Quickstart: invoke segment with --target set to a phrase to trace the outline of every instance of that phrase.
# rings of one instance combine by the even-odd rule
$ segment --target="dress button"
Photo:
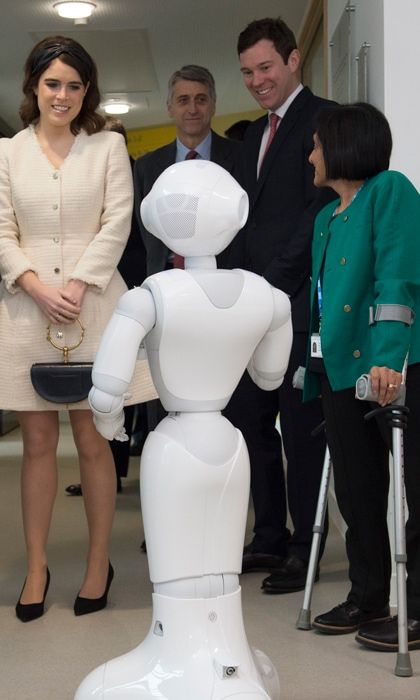
[[[360,350],[356,350],[358,349],[354,350],[352,354],[353,354],[353,357],[357,359],[358,358],[360,358],[361,354]]]
[[[349,218],[347,214],[346,216],[343,217],[343,221],[346,222],[347,222]]]
[[[347,262],[345,257],[342,257],[340,260],[340,265],[346,265],[346,261]]]
[[[323,237],[324,235],[323,231],[322,233],[321,231],[320,236]]]
[[[60,268],[56,267],[58,268],[54,268],[54,272],[57,274],[61,273],[60,272]]]
[[[345,313],[347,313],[351,312],[352,309],[350,305],[346,304],[347,305],[344,305],[343,309]]]
[[[58,172],[54,172],[53,175],[53,177],[55,180],[58,179],[59,175]]]
[[[53,210],[57,210],[58,208],[58,204],[55,204],[52,206]]]

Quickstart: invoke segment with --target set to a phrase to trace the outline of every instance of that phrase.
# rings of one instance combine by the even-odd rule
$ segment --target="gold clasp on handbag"
[[[55,342],[52,337],[51,332],[51,324],[48,325],[47,330],[47,340],[51,343],[53,347],[63,352],[63,359],[65,363],[68,363],[68,358],[69,352],[75,349],[80,346],[84,338],[85,329],[82,324],[79,318],[74,321],[79,324],[80,330],[80,337],[78,341],[74,344],[70,346],[66,345],[60,345]]]

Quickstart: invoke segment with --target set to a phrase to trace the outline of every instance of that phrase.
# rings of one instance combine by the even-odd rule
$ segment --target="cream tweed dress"
[[[125,246],[130,231],[133,195],[132,175],[125,143],[120,134],[104,131],[89,136],[82,130],[76,137],[71,151],[60,168],[56,169],[41,150],[34,128],[30,126],[11,138],[0,140],[0,317],[0,408],[15,410],[55,410],[88,408],[87,400],[70,405],[50,403],[38,396],[31,384],[30,367],[34,362],[61,362],[62,354],[45,339],[48,321],[32,298],[16,284],[16,279],[27,270],[33,270],[44,283],[61,288],[71,279],[80,279],[89,285],[83,301],[80,320],[86,330],[82,345],[69,355],[71,361],[92,361],[103,331],[119,298],[126,290],[126,285],[116,268]],[[146,361],[139,361],[129,391],[131,396],[127,403],[137,403],[156,397]],[[51,326],[57,344],[71,344],[80,336],[77,324]]]

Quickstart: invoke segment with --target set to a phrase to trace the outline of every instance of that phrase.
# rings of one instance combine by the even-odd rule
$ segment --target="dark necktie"
[[[262,158],[260,168],[265,158],[273,140],[277,130],[277,128],[281,118],[275,113],[270,113],[270,127],[269,134],[264,153]]]
[[[184,269],[184,257],[175,253],[174,252],[173,259],[173,267],[176,268]],[[185,160],[189,160],[196,159],[198,155],[197,151],[193,150],[191,150],[185,155]]]

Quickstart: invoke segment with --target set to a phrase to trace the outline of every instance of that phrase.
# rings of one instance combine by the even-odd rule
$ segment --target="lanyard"
[[[319,318],[319,329],[321,325],[322,314],[323,304],[323,298],[321,284],[320,278],[318,278],[317,285],[317,296],[318,300]]]

